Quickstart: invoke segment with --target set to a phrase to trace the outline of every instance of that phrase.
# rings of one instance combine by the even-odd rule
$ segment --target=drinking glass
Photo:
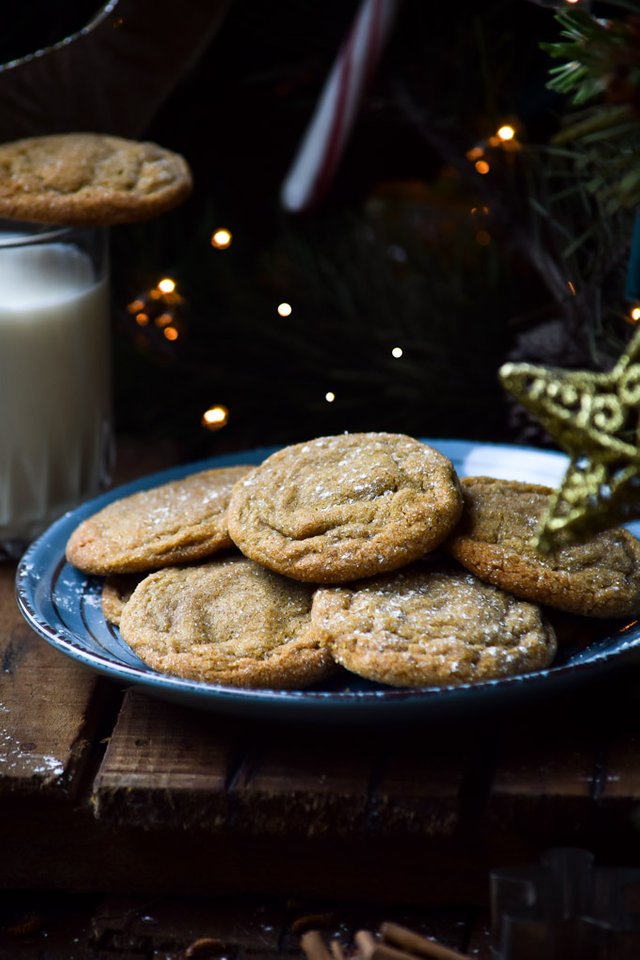
[[[0,556],[15,557],[57,517],[103,489],[108,482],[113,458],[111,396],[109,264],[107,228],[54,226],[0,221]]]

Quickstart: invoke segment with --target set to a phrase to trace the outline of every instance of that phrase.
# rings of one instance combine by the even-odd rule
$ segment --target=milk
[[[6,235],[0,235],[0,542],[31,539],[60,514],[103,488],[110,441],[109,291],[106,277],[97,281],[91,256],[71,244],[56,240],[38,245],[6,246]]]

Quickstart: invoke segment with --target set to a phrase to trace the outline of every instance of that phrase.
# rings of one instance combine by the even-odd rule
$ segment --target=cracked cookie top
[[[555,633],[537,605],[517,599],[504,591],[483,582],[467,571],[424,561],[419,562],[388,575],[344,586],[319,588],[313,599],[312,624],[320,642],[328,648],[337,662],[347,669],[368,679],[400,687],[427,686],[446,686],[497,679],[546,667],[552,660],[557,648]]]
[[[457,522],[462,506],[459,484],[452,463],[435,449],[405,435],[386,433],[353,433],[319,438],[284,448],[266,459],[233,489],[228,515],[230,536],[244,554],[264,566],[295,579],[321,583],[339,583],[397,569],[438,546]]]
[[[598,534],[586,542],[562,547],[550,554],[538,552],[532,545],[533,536],[553,493],[551,488],[535,484],[484,477],[471,477],[463,479],[464,510],[461,520],[443,547],[463,565],[483,580],[498,586],[520,597],[572,613],[598,617],[616,617],[635,616],[640,612],[640,541],[624,528],[615,528]]]
[[[150,571],[158,568],[201,559],[233,545],[227,530],[227,509],[233,485],[252,468],[238,466],[205,470],[116,500],[80,523],[70,536],[66,548],[66,557],[69,563],[88,574],[121,574]]]
[[[123,609],[120,620],[121,635],[139,657],[156,670],[192,679],[243,687],[282,689],[304,688],[333,672],[335,665],[330,653],[321,647],[311,632],[310,617],[313,587],[281,577],[243,557],[237,556],[200,565],[165,569],[149,575],[137,587]]]

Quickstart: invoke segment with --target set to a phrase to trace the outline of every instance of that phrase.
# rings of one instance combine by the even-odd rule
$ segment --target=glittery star
[[[640,332],[638,330],[610,372],[564,371],[524,364],[507,363],[500,368],[499,377],[504,387],[527,408],[570,457],[569,466],[542,519],[534,540],[535,546],[542,551],[551,551],[561,544],[585,539],[594,533],[640,517]]]

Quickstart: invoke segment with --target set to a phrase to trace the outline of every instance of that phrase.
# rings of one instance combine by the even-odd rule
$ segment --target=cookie
[[[229,533],[244,555],[277,572],[299,580],[321,583],[341,583],[399,568],[436,547],[450,533],[462,510],[462,499],[457,477],[450,461],[438,451],[407,436],[387,433],[353,433],[319,438],[284,448],[272,455],[234,487],[229,508]]]
[[[123,608],[130,598],[135,588],[140,581],[141,576],[122,574],[124,575],[114,575],[107,577],[102,586],[101,599],[101,608],[106,621],[114,625],[119,625]]]
[[[248,465],[199,471],[184,478],[157,486],[114,501],[82,522],[72,533],[66,547],[66,557],[69,563],[86,573],[95,574],[109,574],[142,572],[201,559],[232,545],[227,529],[227,509],[233,485],[251,469]]]
[[[497,679],[547,667],[556,653],[555,635],[537,605],[522,601],[478,579],[467,571],[419,562],[395,573],[347,586],[318,589],[313,599],[312,624],[320,642],[330,650],[335,660],[348,670],[368,679],[398,687],[445,686]]]
[[[291,689],[306,687],[323,678],[335,668],[329,652],[320,647],[309,628],[313,588],[281,577],[239,556],[197,566],[167,569],[151,574],[140,583],[122,612],[120,627],[122,637],[143,661],[158,671],[187,678],[240,687]]]
[[[98,133],[70,133],[28,138],[0,145],[0,217],[50,223],[101,225],[122,224],[151,218],[176,206],[188,196],[192,188],[192,178],[188,164],[183,157],[154,143],[135,141]]]
[[[585,543],[563,547],[550,554],[537,552],[530,543],[553,492],[549,487],[521,482],[473,476],[463,481],[465,508],[461,521],[443,547],[464,566],[482,579],[523,598],[579,615],[604,618],[635,616],[640,612],[640,542],[623,527],[600,533]]]

